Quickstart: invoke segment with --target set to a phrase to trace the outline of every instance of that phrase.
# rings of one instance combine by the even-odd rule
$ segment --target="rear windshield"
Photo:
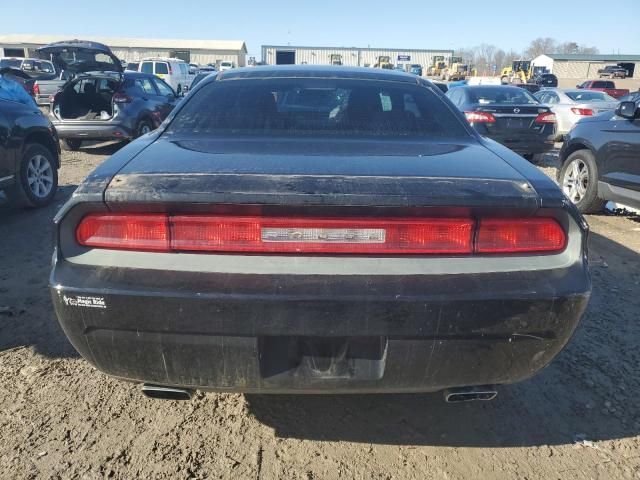
[[[143,62],[141,66],[140,70],[142,73],[153,74],[153,63],[151,62]]]
[[[592,85],[592,88],[611,88],[611,89],[615,88],[615,84],[613,82],[609,81],[594,81]]]
[[[155,73],[158,74],[168,74],[168,68],[167,63],[156,63],[155,66]]]
[[[336,79],[262,79],[258,80],[236,80],[210,83],[194,94],[173,120],[168,129],[168,133],[209,136],[214,135],[270,134],[288,136],[300,136],[315,135],[348,137],[357,136],[418,137],[462,137],[468,135],[462,123],[449,109],[442,99],[426,88],[415,85],[390,82]]]
[[[571,91],[565,92],[568,97],[575,101],[582,102],[616,102],[616,99],[603,92],[593,91],[588,91],[582,90],[580,91]]]
[[[482,87],[484,88],[469,89],[470,102],[483,105],[492,104],[535,104],[539,103],[529,92],[524,89],[516,87],[498,87],[492,88]]]

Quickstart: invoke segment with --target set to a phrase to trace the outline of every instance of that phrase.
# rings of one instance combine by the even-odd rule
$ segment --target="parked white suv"
[[[221,61],[220,64],[219,70],[222,71],[228,70],[234,68],[235,68],[234,62],[230,61]]]
[[[189,64],[182,60],[177,58],[170,58],[155,57],[151,58],[145,58],[140,61],[138,72],[153,74],[162,79],[174,89],[179,94],[184,91],[187,91],[195,76],[189,72]]]

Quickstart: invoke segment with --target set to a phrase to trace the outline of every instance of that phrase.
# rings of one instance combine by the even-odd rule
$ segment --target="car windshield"
[[[512,87],[502,87],[498,86],[493,88],[489,88],[485,87],[481,88],[473,88],[469,90],[471,102],[483,105],[492,104],[535,104],[539,103],[529,92],[522,88]]]
[[[23,59],[0,59],[0,68],[8,68],[6,67],[20,68],[20,67],[22,63]]]
[[[589,91],[582,90],[578,91],[571,91],[565,92],[568,97],[577,102],[616,102],[616,99],[603,92],[593,91]]]
[[[290,136],[312,136],[316,135],[345,137],[368,136],[439,138],[465,137],[469,135],[463,125],[440,98],[429,89],[408,83],[337,79],[262,79],[212,82],[196,93],[179,112],[166,132],[199,136],[263,134]]]

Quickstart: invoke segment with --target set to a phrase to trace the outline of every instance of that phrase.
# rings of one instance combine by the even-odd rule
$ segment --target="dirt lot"
[[[356,396],[269,396],[226,394],[201,394],[188,403],[147,400],[134,385],[115,381],[92,369],[70,346],[55,319],[46,287],[51,253],[51,217],[81,179],[117,147],[108,146],[65,155],[60,173],[62,189],[53,206],[39,211],[0,211],[0,308],[0,333],[0,478],[300,478],[304,479],[341,478],[512,478],[593,479],[640,478],[640,321],[640,218],[614,215],[588,217],[593,232],[590,241],[594,294],[587,315],[570,344],[548,368],[528,382],[502,388],[495,402],[445,405],[441,394]],[[554,157],[546,157],[545,172],[553,174]]]

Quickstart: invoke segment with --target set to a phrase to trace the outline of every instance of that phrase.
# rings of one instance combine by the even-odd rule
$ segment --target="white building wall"
[[[203,65],[210,63],[216,63],[225,60],[233,61],[236,66],[245,66],[246,62],[246,54],[237,51],[225,50],[206,50],[184,49],[190,51],[191,62]],[[169,57],[171,49],[155,49],[143,47],[125,46],[110,46],[111,50],[118,59],[129,61],[138,61],[143,58],[150,57]],[[0,56],[4,56],[4,48],[24,48],[25,52],[25,56],[32,56],[35,50],[43,45],[28,44],[14,45],[0,45]]]
[[[550,57],[546,55],[540,55],[532,60],[532,65],[535,69],[535,67],[543,67],[547,69],[551,73],[556,73],[553,71],[554,65],[554,60]]]
[[[218,63],[224,60],[233,61],[236,66],[245,66],[245,55],[234,52],[228,51],[198,50],[190,50],[190,62],[205,65],[209,63]],[[113,53],[120,59],[128,61],[138,61],[147,57],[169,57],[171,50],[167,49],[153,49],[133,47],[112,47]]]
[[[276,51],[295,51],[295,64],[326,65],[331,65],[331,55],[336,54],[342,56],[343,66],[370,66],[376,63],[379,56],[389,56],[392,64],[420,64],[425,69],[433,64],[433,56],[444,56],[447,62],[453,54],[449,51],[405,50],[367,49],[351,48],[325,48],[273,46],[263,47],[263,61],[270,65],[276,65]],[[399,61],[397,56],[409,56],[409,61]]]

